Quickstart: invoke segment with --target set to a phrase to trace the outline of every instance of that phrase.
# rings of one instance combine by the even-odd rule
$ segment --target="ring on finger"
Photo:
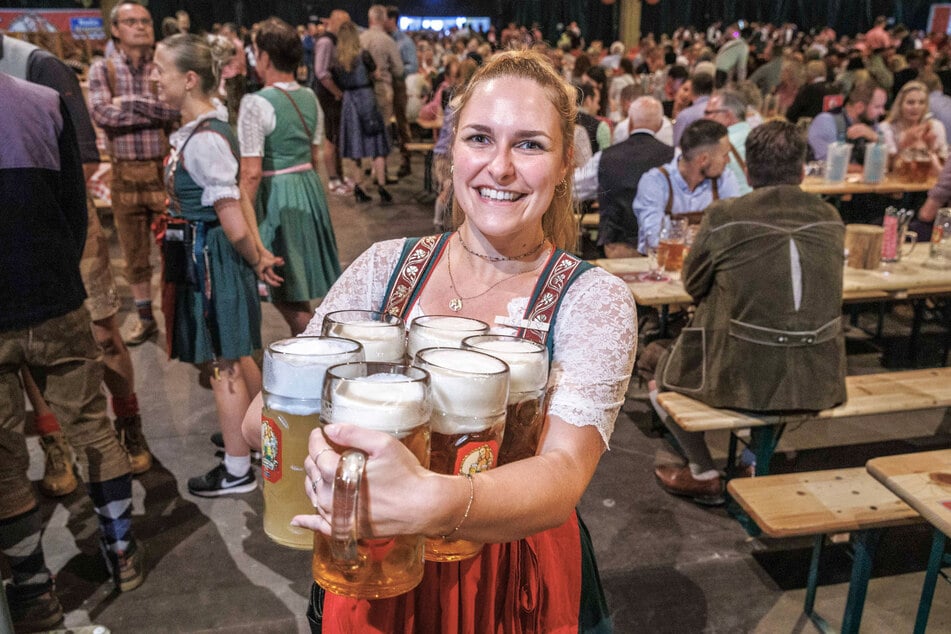
[[[316,455],[312,457],[312,460],[316,466],[317,461],[321,455],[325,452],[330,451],[330,447],[326,447],[318,451]]]

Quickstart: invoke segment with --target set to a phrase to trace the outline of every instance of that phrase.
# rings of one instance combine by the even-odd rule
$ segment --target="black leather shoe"
[[[393,204],[393,199],[391,194],[382,186],[378,186],[378,193],[381,199],[381,205],[386,206]]]
[[[372,198],[357,184],[354,188],[354,195],[357,203],[368,203],[372,201]]]
[[[403,178],[412,174],[410,164],[402,164],[397,173],[397,178]]]

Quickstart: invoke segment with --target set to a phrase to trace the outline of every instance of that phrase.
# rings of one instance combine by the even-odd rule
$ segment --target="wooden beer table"
[[[880,194],[890,194],[927,191],[933,187],[936,181],[936,177],[929,177],[926,181],[912,182],[888,174],[880,183],[870,184],[861,181],[861,174],[850,174],[842,182],[830,182],[821,177],[809,176],[804,179],[801,185],[801,189],[806,192],[827,195]]]
[[[927,623],[937,578],[942,566],[951,564],[951,554],[945,553],[947,536],[951,535],[951,449],[874,458],[865,465],[869,473],[897,495],[902,500],[934,526],[934,533],[931,552],[920,599],[914,630],[915,634],[924,634]]]

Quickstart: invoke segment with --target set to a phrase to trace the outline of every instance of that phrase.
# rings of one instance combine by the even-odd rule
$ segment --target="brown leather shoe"
[[[77,487],[78,483],[73,470],[71,449],[61,431],[40,436],[40,443],[45,455],[45,468],[44,475],[39,485],[42,492],[48,496],[59,497],[72,493]]]
[[[152,465],[153,459],[146,440],[142,431],[141,415],[137,414],[133,416],[115,418],[115,428],[120,442],[128,452],[133,475],[137,475],[149,470]]]
[[[698,480],[694,478],[688,466],[664,465],[658,465],[654,472],[660,486],[667,492],[672,494],[691,498],[695,503],[707,506],[718,506],[724,503],[722,479],[718,477],[710,480]]]

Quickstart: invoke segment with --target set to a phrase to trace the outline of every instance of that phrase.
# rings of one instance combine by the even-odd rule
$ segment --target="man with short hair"
[[[385,5],[375,4],[368,9],[368,28],[360,34],[360,42],[363,49],[370,53],[377,68],[373,78],[374,95],[387,129],[390,130],[390,123],[394,116],[394,79],[404,77],[404,67],[401,55],[396,42],[386,31],[387,11]]]
[[[397,44],[404,68],[404,72],[401,77],[393,76],[393,105],[402,163],[397,175],[399,179],[411,174],[410,153],[407,148],[407,144],[413,141],[406,110],[408,98],[406,82],[406,77],[416,73],[418,69],[418,64],[416,46],[413,40],[400,29],[398,24],[400,15],[399,8],[394,5],[388,5],[385,29]]]
[[[835,208],[800,189],[807,146],[798,128],[787,121],[768,121],[750,132],[746,146],[747,166],[752,192],[742,197],[716,202],[708,206],[697,236],[684,262],[682,280],[697,307],[691,322],[658,361],[649,385],[651,402],[685,453],[686,465],[660,465],[654,470],[662,489],[706,505],[722,503],[722,479],[700,432],[684,432],[657,404],[657,390],[679,392],[717,408],[775,412],[827,409],[845,401],[846,356],[841,321],[844,226]]]
[[[825,160],[829,145],[840,138],[853,144],[852,164],[861,164],[864,160],[864,150],[866,143],[877,143],[879,136],[878,121],[884,113],[887,96],[886,91],[873,82],[869,81],[855,84],[849,93],[844,106],[836,111],[819,113],[813,120],[808,130],[808,141],[816,160]]]
[[[334,9],[325,23],[325,30],[316,40],[314,48],[314,89],[325,118],[324,126],[326,137],[323,150],[323,158],[328,180],[328,188],[333,194],[346,195],[352,194],[352,187],[343,180],[342,164],[338,148],[342,106],[343,91],[335,82],[331,72],[337,61],[336,47],[338,31],[342,25],[350,21],[349,13],[340,9]]]
[[[688,126],[695,121],[703,117],[707,102],[714,89],[714,78],[712,74],[701,72],[695,72],[690,76],[691,96],[692,104],[675,116],[673,135],[673,143],[675,147],[679,146],[681,137]]]
[[[630,104],[627,121],[631,133],[627,139],[595,154],[586,164],[576,169],[574,178],[575,196],[578,200],[598,199],[600,213],[598,244],[604,248],[605,256],[609,258],[638,256],[637,245],[638,233],[637,222],[631,211],[633,201],[641,176],[650,169],[668,162],[673,158],[673,147],[657,140],[655,136],[661,128],[663,117],[662,104],[653,97],[639,97]]]
[[[154,33],[150,14],[144,6],[128,0],[115,5],[111,13],[111,32],[117,47],[114,54],[93,64],[89,72],[89,96],[94,120],[109,136],[112,161],[112,202],[117,235],[126,265],[126,274],[138,315],[136,323],[125,339],[127,345],[141,345],[158,332],[152,308],[150,251],[153,239],[150,229],[152,217],[164,213],[166,194],[162,175],[164,158],[168,149],[166,130],[179,119],[179,112],[159,101],[152,81]]]
[[[103,551],[118,591],[133,590],[144,581],[143,551],[131,531],[132,490],[129,457],[117,439],[107,414],[105,397],[100,388],[103,377],[102,351],[93,338],[80,267],[88,219],[81,157],[72,121],[61,97],[54,90],[0,73],[0,127],[4,132],[3,150],[0,154],[0,230],[5,248],[0,249],[0,486],[0,552],[12,573],[12,581],[5,589],[15,631],[47,631],[64,617],[44,555],[41,537],[43,521],[27,471],[30,459],[22,429],[26,412],[18,370],[25,365],[37,375],[43,396],[60,416],[68,440],[76,452],[79,468],[99,521]]]
[[[727,167],[733,172],[738,184],[740,197],[752,190],[747,182],[745,155],[745,149],[746,139],[752,128],[746,120],[747,105],[742,95],[736,91],[722,90],[714,93],[708,102],[705,111],[705,118],[718,122],[727,127],[730,147],[730,159]]]
[[[647,249],[658,245],[662,218],[666,215],[673,216],[701,212],[713,201],[738,196],[738,185],[732,172],[726,169],[730,156],[728,133],[726,127],[719,123],[702,118],[690,125],[684,133],[681,142],[681,153],[668,163],[650,170],[641,177],[633,204],[633,211],[638,224],[638,252],[647,254]]]

